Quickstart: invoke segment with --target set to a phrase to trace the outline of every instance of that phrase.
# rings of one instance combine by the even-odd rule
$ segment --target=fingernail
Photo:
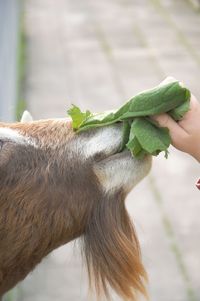
[[[196,184],[196,186],[200,191],[200,177]]]

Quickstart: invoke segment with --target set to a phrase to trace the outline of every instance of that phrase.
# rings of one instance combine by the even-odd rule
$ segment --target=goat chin
[[[0,123],[0,236],[1,240],[0,249],[0,297],[20,281],[48,254],[54,249],[76,238],[80,237],[82,241],[83,254],[88,271],[90,287],[95,288],[97,299],[103,295],[109,298],[111,288],[125,300],[136,300],[138,292],[146,295],[145,284],[147,277],[142,262],[139,245],[134,228],[125,207],[125,198],[128,192],[149,172],[151,165],[151,158],[147,156],[144,160],[133,159],[128,151],[118,153],[122,142],[122,126],[118,124],[78,134],[73,133],[70,119],[61,119],[32,121],[30,114],[24,113],[21,123]]]

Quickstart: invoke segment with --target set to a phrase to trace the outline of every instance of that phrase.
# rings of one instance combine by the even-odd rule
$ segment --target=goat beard
[[[125,206],[123,193],[119,192],[116,197],[110,197],[106,195],[103,199],[96,202],[91,214],[83,236],[83,247],[82,249],[87,267],[89,278],[89,286],[91,291],[96,293],[97,298],[100,299],[104,296],[109,300],[111,299],[110,288],[116,292],[121,297],[125,300],[137,301],[138,294],[142,294],[147,298],[147,293],[145,287],[147,280],[147,275],[142,263],[140,248],[136,233]]]

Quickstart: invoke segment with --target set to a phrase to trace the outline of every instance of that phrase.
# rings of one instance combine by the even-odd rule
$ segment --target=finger
[[[173,77],[169,76],[165,78],[159,85],[160,86],[162,86],[170,83],[175,81],[177,80]]]
[[[199,122],[200,108],[200,104],[197,99],[196,99],[194,95],[191,94],[190,105],[188,112],[186,112],[182,119],[179,122],[180,127],[182,127],[188,134],[196,129],[200,128],[199,127]]]
[[[162,127],[166,127],[169,129],[171,138],[173,143],[174,144],[176,145],[178,141],[183,139],[187,133],[182,127],[180,127],[178,123],[167,114],[159,114],[161,115],[156,115],[152,116],[152,119],[158,122],[158,124]]]
[[[199,102],[193,94],[191,94],[190,103],[190,107],[188,112],[191,112],[195,111],[200,110],[200,103]]]

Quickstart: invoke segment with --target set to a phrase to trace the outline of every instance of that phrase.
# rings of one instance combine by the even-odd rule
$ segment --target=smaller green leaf
[[[131,151],[134,156],[140,155],[138,154],[141,152],[142,148],[137,138],[134,135],[134,138],[133,136],[131,140],[129,140],[129,141],[126,145],[127,148]]]
[[[142,148],[143,149],[148,153],[151,154],[155,154],[155,152],[166,151],[170,144],[171,140],[169,135],[169,131],[167,128],[157,127],[148,120],[145,118],[135,118],[131,126],[131,132],[134,134]]]
[[[78,107],[74,105],[72,105],[72,107],[67,111],[68,115],[72,118],[72,123],[73,129],[77,130],[81,125],[84,122],[88,119],[91,114],[91,112],[87,110],[86,112],[82,112],[79,107]]]
[[[182,104],[176,108],[168,112],[168,113],[173,119],[177,121],[182,119],[186,112],[188,112],[190,105],[190,100],[185,101],[183,104]]]
[[[126,145],[129,140],[130,130],[131,125],[129,121],[123,121],[123,128],[122,141],[120,149],[120,151],[123,151],[125,149]]]

